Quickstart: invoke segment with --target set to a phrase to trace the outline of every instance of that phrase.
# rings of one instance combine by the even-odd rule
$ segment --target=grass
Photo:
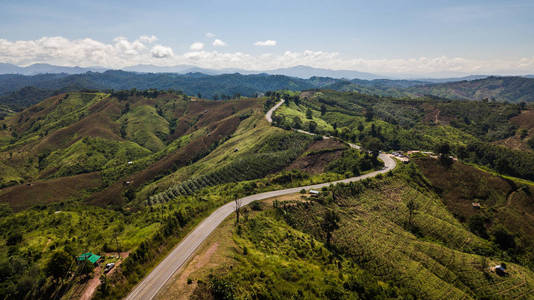
[[[127,137],[138,144],[154,152],[162,149],[166,144],[161,140],[169,134],[169,122],[164,118],[158,115],[155,107],[147,105],[139,105],[126,114],[122,116],[119,122],[126,123],[126,129]]]
[[[529,180],[524,179],[503,174],[501,174],[487,167],[472,163],[468,162],[462,162],[464,163],[486,173],[491,174],[491,175],[501,177],[522,184],[531,185],[529,186],[534,186],[534,182]]]
[[[312,108],[312,119],[307,119],[306,114],[308,107],[301,105],[296,105],[293,101],[288,105],[283,105],[276,111],[276,115],[284,116],[288,122],[292,123],[295,117],[299,117],[302,122],[304,128],[308,128],[307,124],[309,121],[313,121],[317,123],[317,129],[320,131],[330,132],[334,128],[320,117],[320,111],[314,110]]]

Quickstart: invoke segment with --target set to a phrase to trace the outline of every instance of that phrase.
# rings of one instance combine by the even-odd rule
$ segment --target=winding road
[[[235,211],[235,202],[230,202],[220,207],[204,220],[191,232],[169,253],[167,257],[156,266],[130,293],[126,298],[129,300],[137,299],[148,300],[154,298],[159,291],[178,269],[185,265],[188,260],[195,252],[204,240],[230,215]],[[389,171],[396,167],[396,162],[390,155],[382,153],[378,156],[384,163],[384,169],[376,171],[363,175],[332,182],[311,185],[266,192],[248,196],[240,199],[241,206],[245,206],[254,201],[261,200],[284,195],[296,193],[303,189],[317,189],[338,183],[346,183],[358,181],[378,175]],[[270,124],[272,121],[272,114],[279,106],[283,104],[283,99],[266,113],[265,117]],[[353,144],[348,144],[353,148],[360,148]]]

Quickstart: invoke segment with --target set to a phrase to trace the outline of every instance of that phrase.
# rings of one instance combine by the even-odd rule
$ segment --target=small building
[[[473,208],[480,209],[481,207],[480,203],[476,202],[473,202],[472,205]]]
[[[501,264],[495,266],[491,268],[491,271],[496,273],[497,275],[502,276],[506,276],[507,274],[506,268],[506,264],[505,263],[501,263]]]
[[[127,163],[128,165],[132,165],[133,163],[133,161],[128,161]]]
[[[309,195],[310,193],[312,197],[316,197],[318,196],[320,192],[316,190],[311,189],[310,191],[309,189]]]

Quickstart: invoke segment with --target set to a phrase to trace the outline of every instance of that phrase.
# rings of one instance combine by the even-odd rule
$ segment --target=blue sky
[[[293,0],[275,1],[49,1],[1,0],[0,5],[0,61],[21,64],[36,62],[48,62],[66,65],[103,65],[113,67],[143,63],[162,65],[191,64],[214,68],[237,67],[252,69],[266,69],[301,64],[338,69],[355,69],[386,74],[414,73],[421,74],[444,73],[534,73],[534,1],[299,1]],[[255,46],[256,41],[276,41],[276,46]],[[158,37],[156,40],[140,39],[142,35]],[[32,55],[30,47],[38,47],[33,51],[39,55]],[[49,41],[42,38],[62,38]],[[221,42],[214,46],[215,38]]]

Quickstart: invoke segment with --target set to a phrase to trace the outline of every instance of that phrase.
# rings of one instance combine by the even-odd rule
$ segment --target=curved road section
[[[225,219],[235,211],[235,202],[233,201],[220,207],[204,220],[175,247],[166,258],[155,267],[131,292],[126,299],[130,300],[137,299],[153,299],[159,291],[175,272],[183,266],[194,253],[201,244]],[[261,200],[284,195],[296,193],[303,189],[319,189],[333,184],[355,182],[387,172],[396,167],[396,161],[386,154],[382,153],[378,156],[384,163],[385,167],[384,169],[376,171],[363,175],[332,182],[298,187],[261,193],[241,198],[241,205],[244,206],[249,204],[254,201]],[[278,104],[271,109],[266,115],[266,119],[270,122],[273,111],[281,105],[285,100],[281,100]],[[356,145],[349,144],[352,148]]]

